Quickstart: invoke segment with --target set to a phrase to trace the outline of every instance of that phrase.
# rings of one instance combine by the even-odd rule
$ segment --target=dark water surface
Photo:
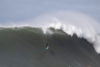
[[[56,33],[51,35],[51,36],[43,34],[43,31],[41,29],[37,28],[27,27],[23,27],[25,28],[0,28],[1,29],[0,32],[0,67],[100,67],[100,55],[96,53],[93,47],[93,45],[88,42],[84,39],[77,38],[77,36],[76,35],[72,36],[72,37],[63,32],[62,33],[64,34],[60,34]],[[49,43],[49,49],[47,50],[45,50],[46,46],[44,42],[46,42],[45,41]]]

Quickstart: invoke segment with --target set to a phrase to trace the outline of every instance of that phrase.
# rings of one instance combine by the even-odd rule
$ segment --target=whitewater
[[[48,29],[48,28],[52,27],[56,29],[61,29],[69,35],[73,36],[73,34],[76,34],[79,38],[83,38],[85,39],[92,44],[93,44],[93,46],[95,50],[99,55],[100,53],[100,23],[95,20],[89,16],[85,14],[79,12],[73,11],[56,11],[58,12],[54,11],[56,12],[51,12],[45,13],[41,15],[36,17],[35,19],[31,19],[26,21],[20,21],[16,23],[12,21],[11,22],[10,20],[8,25],[1,25],[1,27],[21,27],[25,26],[38,27],[42,27],[43,30],[46,35],[46,32],[49,32],[51,35],[55,33]]]

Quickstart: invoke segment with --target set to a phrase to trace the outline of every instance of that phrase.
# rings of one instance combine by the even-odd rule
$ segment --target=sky
[[[76,11],[87,15],[93,18],[97,21],[100,22],[100,0],[0,0],[0,24],[2,25],[6,25],[10,23],[8,22],[12,22],[17,23],[21,21],[25,21],[36,18],[38,16],[47,12],[54,11],[67,10]],[[33,23],[35,23],[34,21]]]

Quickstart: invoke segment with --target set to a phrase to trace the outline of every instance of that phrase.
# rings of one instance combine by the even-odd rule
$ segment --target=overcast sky
[[[68,10],[76,11],[80,12],[84,14],[86,14],[90,16],[96,20],[100,22],[100,0],[0,0],[0,24],[8,24],[9,21],[15,22],[28,20],[36,17],[40,15],[49,11],[49,12],[52,11]]]

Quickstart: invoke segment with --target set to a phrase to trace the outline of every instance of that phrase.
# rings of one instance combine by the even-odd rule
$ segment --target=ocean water
[[[61,29],[49,28],[49,30],[53,32],[53,34],[49,34],[49,33],[44,34],[44,33],[41,28],[29,27],[23,27],[5,28],[1,27],[0,30],[0,67],[70,67],[88,67],[86,66],[95,67],[100,67],[100,56],[95,50],[92,44],[87,41],[86,39],[82,38],[78,38],[76,34],[73,34],[73,36],[69,35]],[[45,40],[49,45],[49,49],[47,50],[45,50],[46,48]]]

